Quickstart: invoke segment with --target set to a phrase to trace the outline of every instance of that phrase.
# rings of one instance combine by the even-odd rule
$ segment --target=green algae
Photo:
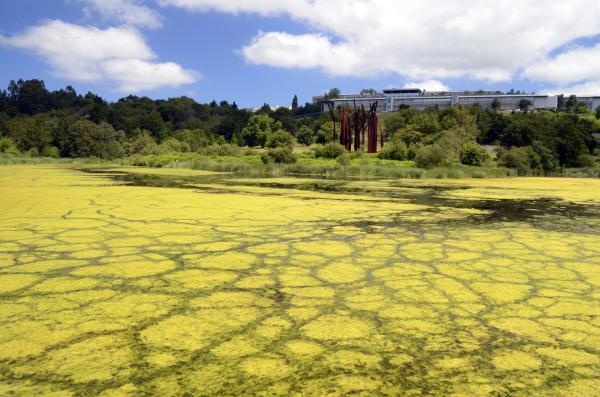
[[[154,174],[140,186],[123,185],[110,174],[91,175],[60,167],[1,166],[0,229],[0,395],[38,396],[237,395],[333,396],[344,395],[506,395],[589,396],[600,394],[600,181],[537,179],[434,181],[338,181],[331,183],[280,179],[275,185],[267,181],[220,179],[215,175],[191,172],[120,169],[124,172]],[[183,183],[161,183],[161,178],[181,177]]]

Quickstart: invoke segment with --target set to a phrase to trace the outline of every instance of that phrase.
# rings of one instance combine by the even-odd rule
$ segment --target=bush
[[[288,164],[297,163],[297,156],[293,153],[292,149],[288,147],[283,148],[274,148],[270,149],[266,152],[261,155],[261,161],[265,164],[273,163]]]
[[[537,168],[540,164],[540,158],[530,145],[525,147],[514,147],[509,150],[501,151],[499,154],[499,164],[508,168],[516,169],[518,175],[525,175],[529,174],[531,170]]]
[[[331,142],[321,146],[314,148],[315,157],[320,158],[335,159],[343,154],[347,153],[345,148],[341,145],[337,143]]]
[[[185,152],[190,150],[189,144],[180,141],[174,138],[169,138],[161,143],[158,148],[158,152],[160,153],[181,152]]]
[[[60,153],[59,149],[55,146],[49,145],[44,148],[43,155],[46,157],[56,158],[60,158]]]
[[[319,128],[316,135],[316,143],[321,144],[326,144],[330,142],[332,142],[333,136],[334,125],[333,122],[329,121],[324,123],[319,127]]]
[[[2,137],[4,138],[0,138],[0,153],[11,154],[15,155],[19,154],[19,152],[14,142],[11,138],[7,137]]]
[[[576,162],[576,166],[579,168],[593,167],[596,166],[596,162],[594,157],[588,154],[583,154],[578,157]]]
[[[351,158],[349,154],[345,153],[336,158],[336,162],[341,166],[350,166],[351,164]]]
[[[293,147],[294,143],[294,137],[288,132],[284,130],[278,130],[268,135],[266,147],[271,148],[289,147]]]
[[[423,168],[431,168],[443,165],[447,162],[448,158],[448,154],[445,149],[445,148],[438,144],[434,144],[423,147],[419,150],[415,158],[416,166]]]
[[[396,160],[402,161],[407,159],[407,148],[405,142],[399,141],[392,141],[390,142],[382,148],[378,155],[379,159]]]
[[[199,154],[206,156],[231,156],[233,157],[241,155],[241,150],[239,146],[231,144],[221,144],[223,145],[216,144],[203,148],[200,148],[198,151]]]
[[[479,145],[475,143],[468,143],[463,146],[460,155],[460,161],[462,164],[474,166],[480,166],[484,164],[490,157],[486,149]]]
[[[393,137],[394,140],[399,140],[403,142],[408,146],[419,143],[423,140],[423,134],[419,131],[415,130],[411,128],[402,128],[395,133]]]

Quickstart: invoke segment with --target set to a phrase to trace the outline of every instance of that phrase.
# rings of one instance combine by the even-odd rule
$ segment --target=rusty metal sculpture
[[[339,143],[351,152],[353,143],[355,152],[367,143],[368,153],[377,153],[378,137],[378,132],[381,132],[381,147],[383,147],[384,141],[384,136],[379,127],[377,112],[377,107],[378,103],[376,102],[371,104],[368,116],[363,104],[359,109],[354,103],[354,111],[352,114],[348,106],[338,106],[340,125]],[[333,135],[332,140],[335,142],[337,138],[336,129],[336,115],[333,101],[325,102],[328,107],[333,127]],[[367,137],[364,136],[367,131]]]
[[[377,144],[378,126],[377,107],[378,103],[374,102],[371,106],[368,119],[368,153],[377,153]]]
[[[363,135],[363,143],[364,141],[364,106],[361,108],[357,108],[354,102],[354,147],[355,151],[360,150],[361,146],[361,131]]]
[[[350,112],[349,108],[345,107],[339,107],[340,117],[340,144],[346,148],[346,150],[351,151],[352,144],[350,120]]]

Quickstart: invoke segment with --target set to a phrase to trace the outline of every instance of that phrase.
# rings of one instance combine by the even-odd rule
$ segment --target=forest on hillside
[[[263,161],[294,162],[293,146],[326,145],[313,147],[314,156],[335,158],[345,154],[345,149],[335,143],[334,124],[329,113],[321,113],[321,105],[308,103],[300,107],[296,95],[291,100],[291,107],[273,110],[266,104],[257,111],[241,109],[233,102],[224,101],[201,104],[186,96],[155,100],[145,97],[129,96],[110,103],[92,92],[81,95],[70,86],[51,92],[40,79],[11,81],[6,90],[0,90],[0,151],[3,155],[83,158],[92,157],[111,159],[137,155],[158,155],[166,153],[199,153],[208,154],[235,153],[234,147],[266,147],[271,149]],[[561,168],[584,167],[597,167],[597,153],[600,137],[600,108],[594,113],[578,102],[575,96],[562,101],[561,111],[524,111],[507,113],[475,106],[467,108],[458,106],[443,110],[432,108],[423,111],[407,108],[381,118],[382,129],[385,133],[385,144],[378,154],[380,159],[414,161],[418,167],[427,168],[458,165],[480,166],[492,162],[526,173],[531,170],[549,173]],[[340,90],[330,90],[333,96]]]

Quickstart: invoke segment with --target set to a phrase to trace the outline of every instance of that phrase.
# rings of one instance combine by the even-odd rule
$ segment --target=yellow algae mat
[[[197,188],[131,186],[105,176],[52,166],[0,166],[0,396],[201,396],[205,395],[326,396],[350,395],[471,396],[599,396],[600,384],[600,184],[598,180],[538,179],[462,181],[351,182],[339,191],[317,191],[292,182],[290,188],[223,184],[213,191],[200,181]]]

